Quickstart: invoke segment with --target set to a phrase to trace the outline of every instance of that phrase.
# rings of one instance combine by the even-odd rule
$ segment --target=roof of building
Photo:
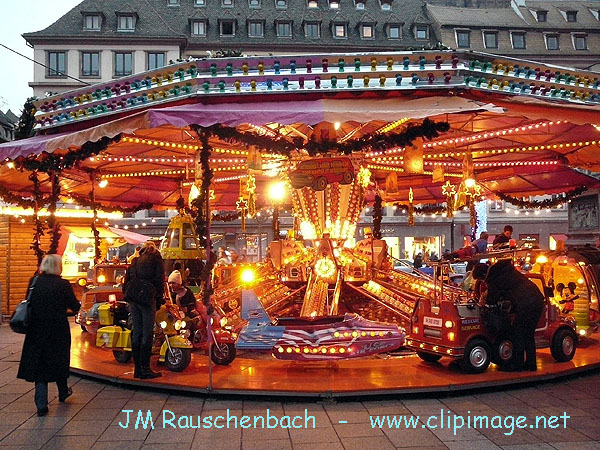
[[[590,30],[600,28],[600,22],[591,11],[600,9],[600,2],[596,1],[568,1],[538,0],[536,1],[526,1],[524,6],[520,6],[519,10],[527,23],[533,27],[546,29],[551,28],[574,29],[590,28]],[[547,15],[546,22],[538,22],[533,11],[547,11]],[[565,17],[566,11],[577,11],[577,15],[576,22],[568,22]]]
[[[309,8],[306,0],[287,0],[288,8],[276,7],[276,0],[261,0],[260,8],[251,7],[248,0],[234,0],[234,8],[221,7],[221,0],[206,0],[206,7],[195,6],[194,0],[180,0],[179,6],[168,6],[166,0],[105,0],[101,2],[94,0],[85,0],[44,30],[23,34],[24,38],[35,43],[48,38],[58,39],[87,38],[92,39],[129,38],[133,39],[166,38],[186,40],[188,46],[203,48],[243,48],[270,47],[275,49],[292,45],[296,48],[332,45],[336,47],[375,48],[421,47],[423,42],[415,40],[411,27],[415,18],[422,18],[423,4],[421,0],[392,1],[390,10],[382,10],[380,0],[366,0],[365,9],[357,9],[354,0],[340,0],[338,9],[330,9],[328,0],[318,0],[319,8]],[[134,31],[117,31],[117,12],[124,13],[126,4],[132,10],[137,12],[138,19]],[[277,38],[274,22],[282,13],[286,13],[293,25],[293,39]],[[263,37],[249,37],[246,21],[253,12],[260,15],[266,24]],[[207,36],[192,36],[190,32],[190,18],[197,18],[201,11],[207,16]],[[362,39],[358,27],[365,13],[376,21],[375,39]],[[305,38],[302,28],[304,21],[314,20],[315,14],[321,22],[321,36],[317,39]],[[330,22],[341,14],[348,23],[348,36],[342,39],[333,37]],[[398,23],[398,16],[404,24],[401,42],[394,40],[381,39],[385,34],[387,23]],[[97,31],[83,30],[83,15],[95,12],[103,17],[101,29]],[[220,36],[219,19],[236,19],[238,28],[233,36]]]
[[[6,113],[0,111],[0,125],[7,127],[14,127],[17,122],[18,122],[18,119],[10,110]]]
[[[467,8],[440,6],[428,4],[427,9],[433,21],[438,23],[442,26],[446,25],[485,28],[488,27],[524,27],[527,23],[522,19],[510,8],[487,9],[473,8]]]

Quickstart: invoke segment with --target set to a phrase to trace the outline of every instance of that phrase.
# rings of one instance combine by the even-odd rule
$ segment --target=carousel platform
[[[121,364],[114,359],[111,351],[95,347],[95,336],[81,331],[78,325],[72,326],[71,371],[76,374],[103,380],[116,384],[207,394],[239,394],[269,396],[297,396],[328,398],[354,396],[451,392],[545,381],[600,368],[600,337],[582,338],[573,361],[558,363],[552,358],[548,349],[538,350],[538,372],[499,372],[494,364],[483,374],[467,374],[445,357],[438,363],[425,363],[417,355],[387,356],[331,362],[318,362],[312,363],[283,361],[263,357],[253,358],[251,354],[238,356],[229,366],[212,365],[212,378],[209,372],[209,359],[203,352],[193,352],[191,365],[181,373],[170,372],[166,367],[156,365],[157,356],[152,358],[152,369],[162,371],[163,377],[152,380],[133,379],[133,363]]]

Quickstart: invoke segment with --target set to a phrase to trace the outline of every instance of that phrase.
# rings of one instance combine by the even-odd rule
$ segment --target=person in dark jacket
[[[62,264],[60,255],[51,254],[44,257],[39,268],[39,275],[30,280],[29,287],[35,282],[30,299],[31,310],[30,321],[25,338],[17,377],[35,383],[35,401],[38,416],[45,416],[48,412],[48,382],[56,382],[58,388],[59,400],[62,404],[72,393],[72,389],[68,387],[67,380],[69,375],[71,335],[69,323],[67,317],[67,309],[75,313],[80,309],[80,304],[76,298],[69,282],[61,278]]]
[[[123,289],[126,294],[126,299],[129,303],[129,308],[132,319],[132,354],[134,361],[134,378],[145,379],[160,377],[161,373],[152,371],[150,367],[150,359],[152,350],[153,334],[156,310],[160,307],[163,301],[165,274],[164,262],[153,241],[147,241],[140,252],[140,256],[134,259],[127,271]],[[149,285],[154,286],[150,293],[142,296],[131,295],[127,288],[130,282],[139,290],[138,286]]]
[[[414,267],[418,269],[422,267],[423,265],[423,258],[421,253],[418,253],[415,258],[413,263]]]
[[[512,333],[514,348],[514,357],[511,365],[499,369],[509,371],[525,370],[532,371],[537,371],[535,339],[535,330],[543,309],[545,297],[535,284],[524,275],[516,270],[510,258],[498,262],[489,268],[485,281],[488,287],[487,303],[493,305],[502,300],[510,300],[515,318],[512,329]]]
[[[194,317],[198,315],[196,308],[196,298],[191,290],[183,284],[183,279],[179,270],[175,270],[168,276],[168,284],[171,292],[171,296],[173,303],[177,304],[188,317]]]
[[[513,231],[513,227],[510,225],[506,225],[503,230],[503,232],[495,236],[492,244],[494,248],[507,247],[510,242],[512,235]]]

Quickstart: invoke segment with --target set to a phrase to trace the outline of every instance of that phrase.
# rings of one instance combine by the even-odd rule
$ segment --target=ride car
[[[298,163],[295,170],[291,171],[289,175],[291,184],[296,190],[307,186],[311,187],[316,191],[322,191],[330,184],[337,182],[346,185],[351,183],[354,179],[354,167],[350,158],[312,158]]]

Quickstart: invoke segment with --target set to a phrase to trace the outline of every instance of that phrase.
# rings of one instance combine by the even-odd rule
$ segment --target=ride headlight
[[[181,320],[177,320],[174,324],[174,326],[175,330],[179,331],[181,328]]]
[[[185,320],[181,320],[181,327],[182,329],[186,328],[187,324]]]
[[[161,321],[160,324],[159,324],[162,329],[165,329],[167,326],[167,322],[165,321]]]
[[[225,327],[227,325],[228,321],[226,317],[224,317],[220,319],[220,323],[219,321],[221,327]]]
[[[97,278],[98,283],[105,283],[106,281],[106,276],[104,275],[99,275]]]

